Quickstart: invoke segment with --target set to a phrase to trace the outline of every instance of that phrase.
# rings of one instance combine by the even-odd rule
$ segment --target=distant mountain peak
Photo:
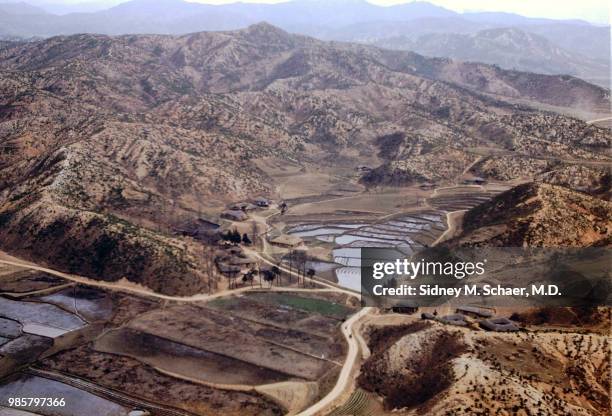
[[[286,41],[290,41],[293,37],[289,33],[278,27],[267,22],[264,21],[253,24],[242,30],[239,30],[239,32],[246,34],[249,38],[258,42],[275,41],[281,40]]]
[[[12,2],[0,3],[0,12],[5,13],[9,15],[19,16],[38,15],[44,15],[49,14],[41,8],[31,5],[25,2],[20,1],[18,2]]]
[[[269,23],[265,21],[263,21],[250,25],[246,28],[247,31],[264,32],[278,32],[286,34],[288,34],[288,33],[274,25]]]

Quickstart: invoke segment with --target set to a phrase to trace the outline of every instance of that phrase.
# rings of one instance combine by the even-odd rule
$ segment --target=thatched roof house
[[[440,322],[451,325],[463,326],[467,326],[468,324],[464,315],[460,314],[450,314],[452,315],[447,315],[440,318],[439,319]]]
[[[177,235],[189,236],[203,241],[207,241],[211,242],[215,240],[215,237],[218,233],[220,229],[220,225],[202,218],[197,218],[197,219],[184,222],[174,230]]]
[[[260,207],[269,207],[269,206],[271,203],[272,202],[268,199],[264,197],[259,197],[254,199],[254,204]]]
[[[270,240],[270,243],[281,247],[290,248],[294,248],[298,246],[302,243],[302,239],[293,235],[283,234],[279,236]]]
[[[218,264],[217,262],[217,267],[222,274],[227,275],[236,275],[241,272],[241,268],[240,266],[232,265],[224,263],[219,262]]]
[[[436,186],[436,184],[431,182],[424,182],[426,183],[421,183],[419,186],[420,189],[425,190],[431,190],[435,188]]]
[[[491,331],[500,332],[514,332],[519,331],[519,327],[515,323],[510,320],[506,318],[500,317],[502,318],[498,318],[486,319],[479,322],[480,327],[487,330]]]
[[[241,210],[227,210],[222,212],[221,217],[232,221],[244,221],[248,219],[248,215],[244,212]]]
[[[479,318],[491,318],[494,314],[492,310],[484,308],[469,306],[461,306],[456,308],[456,312],[468,315]]]
[[[226,263],[230,265],[241,266],[245,266],[247,267],[256,264],[256,260],[253,259],[249,257],[231,256],[227,261],[226,259]]]
[[[393,313],[402,314],[413,314],[417,312],[418,311],[418,307],[406,306],[395,306],[391,308],[391,309]]]
[[[425,312],[421,314],[421,319],[426,320],[435,320],[436,318],[437,317],[433,314],[428,312]]]
[[[247,202],[240,202],[230,205],[229,208],[230,210],[249,211],[257,209],[257,206],[251,203]]]

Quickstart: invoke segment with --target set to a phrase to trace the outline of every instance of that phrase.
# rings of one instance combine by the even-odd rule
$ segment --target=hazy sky
[[[605,0],[430,0],[430,2],[456,11],[499,11],[510,12],[532,17],[546,17],[558,19],[582,19],[600,23],[609,23],[609,2]],[[371,3],[381,5],[390,5],[411,2],[404,0],[367,0]],[[234,3],[237,0],[190,0],[212,4]],[[279,3],[287,0],[242,0],[243,2],[266,3]]]

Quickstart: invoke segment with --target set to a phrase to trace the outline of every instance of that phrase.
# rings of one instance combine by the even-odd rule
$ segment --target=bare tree
[[[253,283],[255,274],[256,274],[256,270],[254,269],[252,269],[247,272],[243,274],[242,280],[245,284],[250,282],[251,286],[252,287],[253,287]]]
[[[263,270],[261,272],[265,281],[269,283],[270,287],[272,287],[275,278],[275,274],[271,271],[273,270]]]
[[[202,254],[201,261],[203,276],[203,277],[207,280],[203,282],[204,285],[208,285],[208,291],[210,294],[210,273],[207,267],[207,249],[205,245],[202,245]]]
[[[251,223],[251,227],[252,243],[254,247],[258,247],[259,239],[258,230],[256,221],[252,221]]]
[[[306,272],[306,274],[309,278],[311,287],[313,286],[313,279],[315,274],[315,270],[311,268],[308,268]]]
[[[227,274],[229,282],[229,287],[230,289],[234,289],[237,287],[236,283],[236,279],[239,273],[240,272],[232,270],[227,273]]]
[[[162,224],[164,220],[164,206],[162,202],[158,210],[158,214],[156,222],[157,222],[157,229],[158,233],[162,234]]]
[[[202,261],[203,273],[206,278],[206,282],[205,283],[208,287],[208,293],[210,294],[212,291],[212,284],[215,280],[216,270],[215,258],[214,247],[206,245],[202,245]]]
[[[302,279],[302,285],[305,286],[305,279],[306,271],[307,257],[305,252],[300,250],[293,250],[293,255],[292,255],[297,273],[298,277],[298,286],[300,283],[300,276]]]
[[[304,288],[306,285],[306,275],[308,259],[306,255],[306,253],[302,252],[301,260],[300,264],[302,272],[302,281]]]
[[[281,278],[281,269],[277,266],[272,266],[271,271],[274,275],[277,281],[277,285],[279,285],[279,287],[282,283],[280,276]]]
[[[256,264],[256,268],[258,279],[259,277],[260,288],[262,288],[262,276],[260,268],[260,265],[258,261]]]
[[[288,264],[289,272],[289,280],[290,284],[292,283],[293,269],[292,271],[293,261],[293,251],[290,251],[286,256]]]

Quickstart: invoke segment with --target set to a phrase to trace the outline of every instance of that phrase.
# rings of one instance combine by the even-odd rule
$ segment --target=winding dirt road
[[[250,287],[238,289],[226,290],[213,294],[199,294],[187,297],[166,295],[155,292],[145,287],[123,280],[115,282],[111,282],[101,281],[77,275],[62,272],[48,268],[39,266],[31,263],[4,259],[0,257],[0,264],[5,264],[43,272],[74,282],[90,286],[128,293],[157,298],[159,299],[183,302],[189,302],[209,300],[228,295],[232,293],[237,293],[251,289]]]
[[[368,353],[367,346],[359,331],[362,322],[374,309],[370,307],[364,307],[342,324],[341,331],[348,345],[348,351],[337,380],[333,388],[319,401],[298,413],[297,416],[316,416],[323,415],[331,410],[353,386],[354,377],[361,358],[361,353]],[[75,282],[97,287],[167,300],[182,302],[188,302],[205,301],[234,294],[250,291],[262,290],[261,288],[245,287],[238,289],[230,289],[212,294],[199,294],[187,297],[165,295],[154,292],[147,288],[126,281],[112,282],[99,281],[80,276],[68,274],[15,259],[0,252],[0,263],[27,268],[44,272]],[[278,264],[267,258],[266,253],[266,240],[265,235],[269,230],[267,220],[276,213],[272,211],[266,216],[257,216],[254,220],[263,226],[262,238],[263,242],[263,253],[247,248],[245,252],[262,262],[272,266],[277,266],[284,272],[294,276],[298,276],[296,272]],[[360,294],[332,283],[326,280],[314,277],[317,284],[324,287],[323,289],[289,288],[272,287],[263,289],[269,291],[310,292],[332,292],[341,293],[351,296],[360,297]],[[466,210],[447,212],[447,229],[432,245],[436,245],[452,236],[456,232],[461,216]],[[432,196],[440,190],[436,189]],[[245,385],[237,388],[246,388]],[[247,388],[252,389],[253,385]]]
[[[262,289],[258,287],[245,287],[237,289],[228,289],[212,294],[198,294],[191,296],[174,296],[161,294],[153,291],[145,287],[127,281],[109,282],[96,280],[81,276],[66,273],[40,266],[27,262],[11,260],[5,259],[9,257],[0,251],[0,264],[5,264],[43,272],[74,282],[90,286],[95,287],[160,299],[181,302],[198,302],[212,300],[221,297],[251,291],[259,291],[264,290],[268,291],[289,292],[345,292],[353,296],[358,296],[358,294],[348,291],[343,291],[331,285],[324,289],[297,288],[283,287],[273,287]],[[56,289],[61,286],[55,286]]]
[[[357,313],[350,318],[346,322],[342,324],[342,332],[349,346],[348,353],[337,381],[334,387],[324,398],[308,408],[299,413],[297,416],[313,416],[319,414],[330,406],[335,403],[337,399],[341,396],[350,385],[353,370],[358,361],[360,350],[357,335],[358,335],[354,328],[355,324],[362,318],[367,315],[372,311],[372,307],[364,307]]]

